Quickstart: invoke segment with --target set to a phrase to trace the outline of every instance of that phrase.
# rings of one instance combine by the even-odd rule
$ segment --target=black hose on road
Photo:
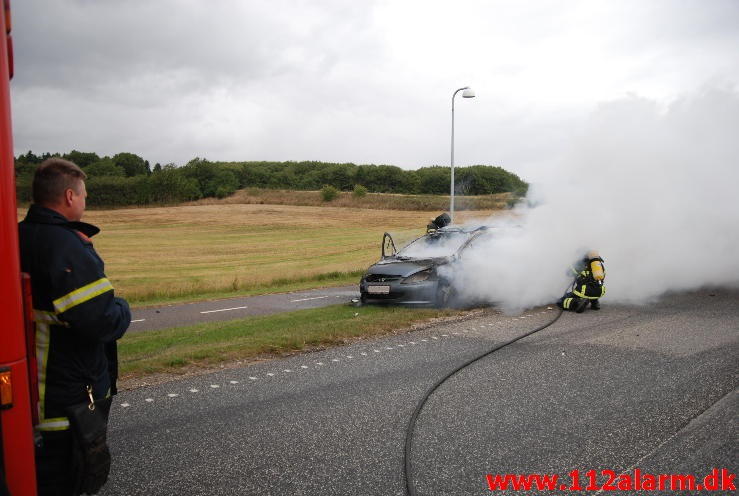
[[[418,404],[412,415],[406,432],[404,462],[404,472],[406,484],[407,496],[418,496],[412,478],[412,472],[411,459],[413,439],[413,433],[417,419],[425,403],[432,393],[443,383],[458,372],[479,360],[503,348],[552,325],[559,319],[563,312],[560,308],[558,314],[549,322],[541,326],[502,344],[498,345],[478,356],[464,363],[446,375],[429,389]]]

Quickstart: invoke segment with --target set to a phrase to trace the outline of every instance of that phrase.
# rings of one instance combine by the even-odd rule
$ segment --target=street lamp
[[[452,118],[451,141],[451,185],[450,208],[450,215],[451,223],[454,223],[454,210],[455,190],[454,167],[454,99],[459,91],[463,91],[462,96],[464,98],[475,98],[475,91],[468,86],[457,89],[454,93],[452,99]]]

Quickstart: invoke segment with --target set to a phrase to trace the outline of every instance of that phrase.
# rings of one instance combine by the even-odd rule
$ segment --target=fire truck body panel
[[[10,494],[14,496],[31,496],[36,494],[33,434],[29,380],[29,357],[24,329],[24,317],[18,243],[17,215],[11,121],[9,82],[11,71],[9,55],[12,50],[9,21],[9,0],[4,1],[4,15],[0,15],[0,32],[6,37],[0,48],[0,259],[3,265],[0,271],[0,314],[2,318],[0,329],[0,373],[4,382],[5,399],[10,398],[10,402],[0,409],[0,442],[2,449],[2,474]]]

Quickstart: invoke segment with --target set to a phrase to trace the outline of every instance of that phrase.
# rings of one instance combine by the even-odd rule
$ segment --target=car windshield
[[[433,258],[450,256],[457,252],[462,245],[472,236],[470,232],[452,231],[450,232],[436,232],[428,234],[417,239],[407,245],[400,250],[397,255],[400,257],[417,258]]]

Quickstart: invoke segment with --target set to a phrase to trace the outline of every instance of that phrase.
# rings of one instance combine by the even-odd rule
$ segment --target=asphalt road
[[[224,299],[184,304],[176,304],[136,309],[132,310],[132,322],[127,333],[160,329],[194,324],[204,322],[230,320],[251,316],[272,314],[289,311],[321,307],[339,303],[345,303],[360,296],[358,284],[340,287],[324,288],[294,292]]]
[[[412,457],[419,495],[490,495],[485,475],[509,473],[552,473],[564,478],[572,471],[606,470],[704,475],[715,467],[737,471],[739,291],[714,290],[667,296],[661,302],[644,307],[612,306],[604,298],[602,311],[563,315],[554,325],[489,356],[455,375],[432,395],[418,420]],[[121,393],[114,400],[109,437],[114,459],[111,477],[101,495],[404,495],[403,456],[405,430],[412,412],[424,392],[439,378],[465,360],[552,319],[558,312],[544,307],[515,318],[489,311],[478,317],[403,334],[191,378]],[[498,492],[494,494],[552,494],[556,492]],[[558,492],[558,494],[594,494],[598,491]],[[626,492],[617,494],[669,494]]]

